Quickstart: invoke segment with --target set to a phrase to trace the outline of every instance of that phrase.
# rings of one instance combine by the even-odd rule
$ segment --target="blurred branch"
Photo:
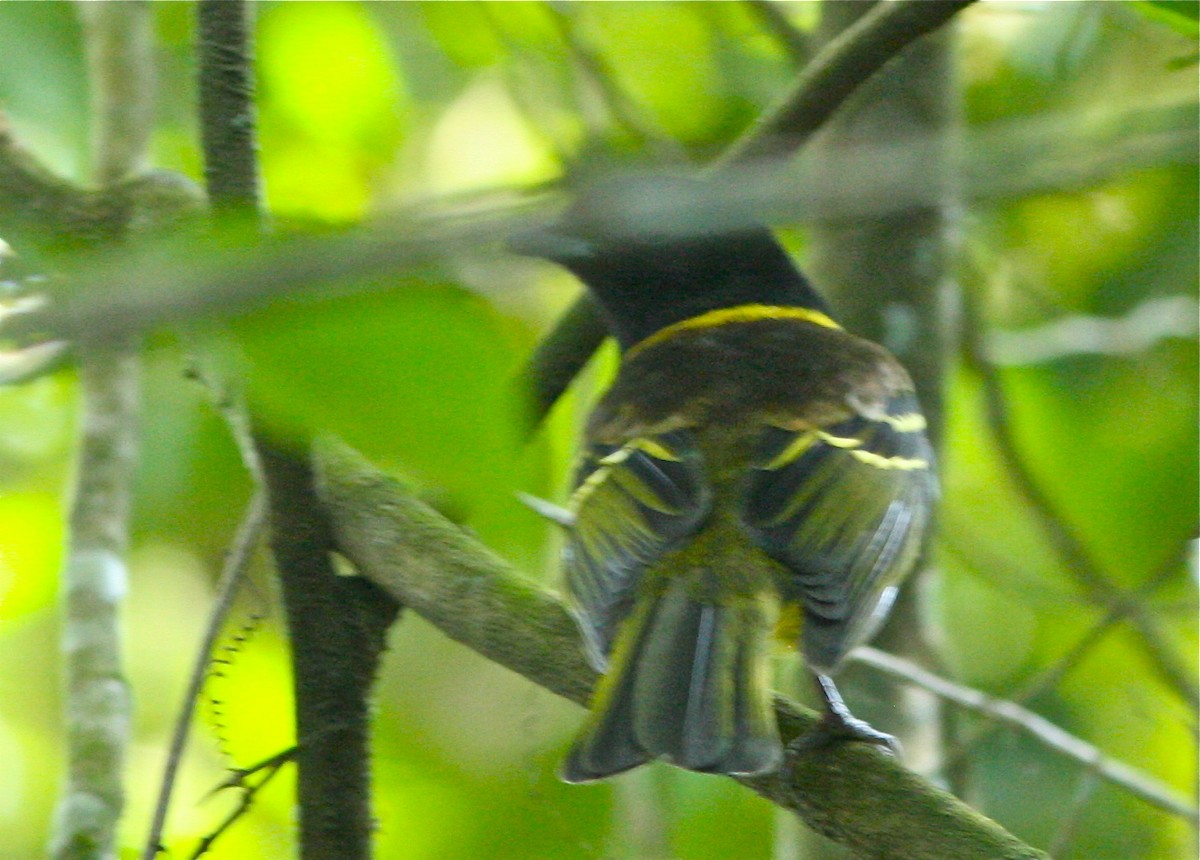
[[[1160,568],[1137,589],[1132,600],[1112,607],[1066,652],[1049,666],[1028,679],[1007,696],[1008,700],[1021,705],[1052,689],[1075,667],[1127,616],[1129,605],[1150,599],[1157,590],[1177,576],[1189,553],[1191,536],[1178,543],[1178,550],[1169,557]],[[966,733],[957,739],[956,748],[947,753],[947,760],[952,763],[967,753],[969,749],[994,733],[1000,728],[993,724],[972,733]]]
[[[803,147],[858,87],[919,38],[938,29],[975,0],[893,0],[878,4],[820,50],[774,107],[765,112],[746,133],[727,150],[713,167],[719,169],[726,165],[791,155]]]
[[[544,201],[516,200],[508,190],[461,198],[448,212],[430,217],[431,203],[387,215],[359,228],[332,234],[248,239],[244,230],[230,229],[212,236],[194,236],[53,260],[73,270],[65,288],[55,287],[51,302],[39,311],[6,319],[0,324],[4,337],[74,338],[91,332],[107,337],[179,323],[231,317],[285,299],[341,295],[350,290],[394,288],[395,278],[381,279],[378,275],[418,272],[444,259],[495,247],[507,235],[545,223]],[[1196,162],[1197,133],[1180,107],[1172,106],[1119,112],[1095,135],[1072,132],[1072,118],[1055,115],[1029,117],[967,134],[964,198],[977,203],[1008,194],[1005,180],[1029,194],[1101,183],[1127,172],[1155,165]],[[922,174],[894,169],[934,144],[929,138],[916,138],[839,153],[838,162],[820,170],[801,161],[798,178],[782,180],[775,162],[725,166],[711,184],[715,199],[767,212],[775,220],[794,222],[895,213],[914,205],[937,202],[943,191],[920,179]],[[62,210],[65,218],[87,211],[79,236],[102,231],[104,207],[83,206],[91,192],[68,204],[55,185],[5,185],[4,175],[28,159],[0,129],[0,236],[21,228],[23,213]],[[129,180],[115,188],[136,221],[154,221],[162,211],[183,206],[192,191],[179,177],[159,172]],[[1040,151],[1054,163],[1054,142],[1065,135],[1073,141],[1072,162],[1097,165],[1073,186],[1043,174],[1035,187],[1023,180]],[[568,382],[600,341],[552,332],[546,350],[576,356],[577,367],[565,361],[557,370]],[[1014,164],[1006,175],[988,181],[1001,150],[1021,142],[1027,156],[1024,169]],[[1128,142],[1119,131],[1122,123],[1160,127],[1152,137]],[[544,403],[551,404],[559,392],[546,383]],[[590,339],[603,326],[582,326]],[[1109,160],[1098,157],[1116,151],[1128,156]],[[74,235],[65,227],[58,235]]]
[[[67,343],[63,341],[49,341],[15,349],[0,350],[0,386],[17,385],[30,381],[64,366],[69,352]]]
[[[1200,329],[1200,304],[1190,294],[1147,298],[1120,318],[1079,314],[1067,316],[1039,325],[1018,330],[995,330],[986,340],[988,357],[994,365],[1014,366],[1037,364],[1077,355],[1123,356],[1145,352],[1164,339],[1194,339]]]
[[[1165,681],[1193,708],[1200,706],[1200,693],[1193,673],[1172,649],[1157,620],[1140,601],[1138,597],[1113,581],[1095,560],[1082,539],[1058,510],[1029,469],[1018,447],[1012,425],[1009,406],[999,370],[986,357],[983,344],[983,325],[975,297],[969,289],[963,292],[964,332],[963,346],[967,365],[979,375],[983,385],[987,416],[999,456],[1016,491],[1023,499],[1036,524],[1058,556],[1065,571],[1074,578],[1093,602],[1128,618],[1139,634],[1138,641],[1151,664]]]
[[[37,236],[62,242],[68,240],[75,242],[95,235],[97,223],[107,224],[111,219],[99,193],[79,188],[55,175],[41,164],[16,138],[6,116],[0,111],[0,229],[11,244],[16,237]]]
[[[119,608],[127,590],[129,523],[133,479],[137,460],[140,366],[136,340],[123,337],[80,344],[79,376],[82,416],[80,446],[69,518],[69,539],[63,574],[63,620],[61,636],[67,682],[65,707],[68,781],[57,804],[50,851],[57,860],[115,857],[116,828],[124,809],[124,769],[133,709],[122,663]],[[95,174],[100,183],[114,183],[139,167],[148,141],[153,66],[150,60],[152,10],[147,2],[80,6],[89,76]],[[28,173],[62,194],[63,185],[51,182],[27,160]],[[108,222],[111,238],[128,225],[125,217]]]
[[[811,59],[813,47],[807,35],[793,25],[783,11],[783,6],[774,0],[745,0],[747,8],[757,17],[780,44],[796,67],[802,67]]]
[[[994,698],[978,690],[963,686],[940,677],[907,660],[865,645],[852,653],[851,659],[930,691],[940,698],[1031,735],[1048,748],[1076,761],[1105,779],[1147,802],[1195,824],[1200,818],[1194,804],[1188,799],[1150,775],[1106,755],[1096,747],[1069,733],[1037,714],[1011,701]]]
[[[153,128],[155,85],[153,22],[151,4],[146,0],[135,0],[115,8],[84,4],[78,7],[84,25],[91,89],[93,173],[95,180],[102,186],[113,184],[145,168],[148,146]]]
[[[622,90],[603,56],[576,33],[573,18],[579,11],[577,3],[560,0],[549,0],[545,6],[552,21],[575,62],[575,66],[589,85],[600,95],[612,118],[639,146],[647,150],[657,163],[680,162],[685,159],[685,151],[671,138],[655,128],[645,115],[645,111],[635,100]]]
[[[378,585],[452,638],[555,693],[584,706],[598,675],[585,660],[575,623],[557,598],[526,580],[474,538],[420,502],[396,481],[370,466],[359,455],[337,442],[323,441],[314,452],[319,497],[331,517],[338,543],[363,576]],[[896,760],[870,745],[846,743],[811,753],[790,752],[779,773],[738,780],[862,856],[884,860],[980,860],[984,858],[1039,858],[1045,855],[1021,843],[995,824],[901,766]],[[776,713],[785,743],[814,728],[820,717],[777,696]]]
[[[128,522],[132,479],[136,467],[139,363],[136,354],[124,345],[116,349],[92,346],[80,363],[79,374],[82,419],[62,587],[64,604],[61,636],[67,681],[65,705],[68,781],[57,806],[51,852],[57,860],[109,857],[124,804],[123,771],[131,719],[131,699],[122,666],[119,608],[127,589]]]

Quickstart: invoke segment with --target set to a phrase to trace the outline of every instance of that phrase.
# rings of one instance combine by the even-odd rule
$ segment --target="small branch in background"
[[[257,795],[277,775],[284,765],[293,759],[296,749],[292,748],[238,774],[236,781],[231,781],[219,788],[236,788],[242,793],[238,803],[214,830],[201,839],[197,847],[189,856],[190,860],[196,860],[210,851],[215,843],[232,825],[249,811]],[[253,774],[262,774],[256,782],[250,782],[249,776]]]
[[[940,28],[976,0],[894,0],[877,5],[819,51],[773,108],[761,115],[752,128],[725,152],[714,167],[718,169],[732,164],[793,155],[834,115],[857,88],[919,38]]]
[[[331,518],[338,544],[365,577],[438,627],[443,633],[555,693],[582,705],[588,701],[597,676],[586,660],[575,623],[557,598],[520,576],[509,565],[465,532],[423,504],[392,478],[371,467],[357,453],[334,441],[321,441],[314,454],[319,499]],[[993,823],[900,765],[895,759],[869,745],[849,743],[831,746],[813,754],[791,753],[779,773],[737,781],[803,818],[806,823],[864,856],[882,860],[956,860],[1044,858]],[[777,696],[776,715],[785,743],[814,728],[820,717]]]
[[[1099,783],[1098,774],[1094,768],[1089,767],[1081,771],[1076,788],[1066,807],[1062,812],[1062,821],[1047,851],[1050,858],[1058,858],[1066,852],[1074,838],[1086,807]]]
[[[615,124],[633,139],[639,147],[648,152],[657,163],[680,163],[686,161],[686,150],[659,129],[645,116],[646,111],[623,91],[602,55],[577,34],[573,19],[581,11],[578,3],[551,0],[546,5],[548,13],[575,62],[575,67],[583,79],[601,98]]]
[[[112,234],[103,212],[105,208],[98,192],[79,188],[55,175],[44,166],[17,139],[5,115],[0,110],[0,226],[5,240],[14,245],[41,243],[52,245],[85,243]]]
[[[1107,756],[1093,745],[1071,734],[1037,714],[1009,700],[996,699],[982,692],[944,679],[907,660],[871,647],[861,647],[852,654],[851,661],[863,664],[932,692],[940,698],[1029,734],[1048,748],[1072,759],[1138,798],[1194,824],[1200,819],[1194,804],[1190,800],[1155,778],[1131,766]]]
[[[787,53],[794,66],[801,68],[810,61],[813,53],[813,47],[809,38],[788,20],[781,4],[772,0],[746,0],[746,6],[763,24]]]
[[[66,677],[65,708],[68,780],[57,806],[50,851],[57,860],[81,860],[112,856],[116,827],[124,808],[123,772],[133,707],[123,669],[118,611],[127,589],[128,521],[133,473],[136,468],[139,362],[135,353],[124,345],[116,349],[92,346],[79,366],[82,424],[69,521],[69,537],[63,573],[63,615],[62,638]]]
[[[63,366],[69,351],[69,345],[64,341],[47,341],[22,348],[9,350],[0,350],[0,387],[18,385],[32,380]]]
[[[1155,574],[1139,587],[1132,600],[1112,607],[1066,652],[1049,666],[1021,684],[1007,699],[1017,704],[1023,704],[1052,689],[1098,645],[1127,616],[1130,605],[1148,600],[1165,584],[1175,578],[1186,561],[1191,541],[1190,537],[1180,542],[1178,551],[1168,558]],[[970,749],[999,730],[999,725],[991,724],[972,732],[964,732],[956,741],[955,747],[947,752],[947,767],[967,754]]]
[[[82,423],[69,521],[69,540],[63,574],[63,623],[61,636],[66,678],[67,783],[57,804],[50,851],[57,860],[115,857],[116,828],[124,809],[124,766],[132,722],[132,703],[122,664],[119,608],[127,590],[129,525],[133,478],[137,463],[140,367],[137,339],[125,337],[110,340],[98,339],[79,344]],[[141,166],[150,131],[153,75],[150,4],[140,3],[81,5],[91,93],[94,173],[101,185],[112,185]],[[118,236],[129,221],[119,215],[106,225],[110,237]]]
[[[964,355],[968,366],[978,374],[983,386],[988,423],[994,437],[997,451],[1015,490],[1024,500],[1027,509],[1067,573],[1071,575],[1095,604],[1124,614],[1136,629],[1142,650],[1164,681],[1193,708],[1200,706],[1200,691],[1193,673],[1172,649],[1158,622],[1135,595],[1115,583],[1094,559],[1083,540],[1056,507],[1028,467],[1016,441],[1009,406],[1000,371],[986,358],[981,321],[976,298],[967,289],[963,294],[964,330]]]
[[[251,500],[226,558],[202,641],[198,649],[170,746],[148,838],[141,856],[142,860],[152,860],[163,850],[162,837],[178,768],[184,752],[197,700],[207,676],[213,650],[259,542],[265,525],[266,501],[260,489]]]
[[[153,128],[155,90],[153,20],[151,4],[145,0],[136,0],[105,8],[105,4],[81,4],[78,8],[84,24],[92,93],[92,124],[93,176],[101,186],[111,185],[145,169],[148,146]]]

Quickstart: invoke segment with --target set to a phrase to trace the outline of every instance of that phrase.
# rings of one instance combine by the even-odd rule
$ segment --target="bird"
[[[889,745],[893,738],[852,716],[831,678],[850,650],[872,636],[922,552],[938,487],[925,424],[909,374],[885,348],[847,332],[834,320],[825,301],[769,230],[747,207],[715,198],[708,184],[689,177],[626,178],[585,184],[561,216],[510,241],[515,251],[551,260],[573,273],[589,290],[622,354],[614,380],[586,420],[568,511],[572,515],[562,556],[565,601],[578,623],[587,657],[601,675],[586,720],[559,770],[565,782],[581,783],[604,779],[656,759],[703,774],[757,775],[776,771],[785,757],[772,705],[771,656],[781,630],[800,652],[826,705],[817,733],[796,743],[819,746],[840,738]]]

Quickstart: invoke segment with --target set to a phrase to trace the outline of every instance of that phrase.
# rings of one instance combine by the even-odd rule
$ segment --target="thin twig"
[[[1155,778],[1131,766],[1107,756],[1096,747],[1071,734],[1037,714],[1011,701],[993,698],[982,692],[944,679],[907,660],[870,647],[862,647],[853,652],[851,659],[912,683],[935,694],[945,700],[1030,734],[1050,749],[1095,770],[1099,775],[1146,802],[1195,824],[1199,819],[1194,803]]]
[[[1080,772],[1076,788],[1066,806],[1061,812],[1061,822],[1046,852],[1052,860],[1061,856],[1066,852],[1074,838],[1084,810],[1098,786],[1100,775],[1094,767],[1087,767]]]
[[[292,759],[290,755],[286,757],[275,756],[264,765],[265,774],[258,782],[248,786],[241,782],[242,793],[238,804],[214,830],[201,839],[195,850],[190,856],[190,860],[195,860],[208,852],[216,841],[221,836],[240,818],[248,812],[256,796],[279,772],[286,763]]]
[[[576,33],[572,17],[577,11],[575,3],[551,0],[546,7],[560,37],[575,60],[575,66],[583,77],[601,96],[610,114],[619,126],[643,148],[656,156],[655,160],[660,163],[681,162],[685,157],[685,150],[661,131],[656,129],[644,116],[645,111],[618,85],[616,78],[604,58]]]
[[[212,652],[260,540],[265,523],[266,505],[264,493],[259,488],[251,499],[225,561],[202,640],[196,652],[196,657],[172,737],[149,834],[141,856],[143,860],[152,860],[162,849],[161,840],[178,769],[186,744],[197,700],[206,678]]]
[[[976,0],[894,0],[879,4],[821,49],[775,106],[761,115],[752,128],[724,152],[713,168],[718,170],[729,165],[793,154],[803,147],[863,82],[870,78],[890,60],[919,38],[938,29]]]
[[[226,789],[244,787],[249,777],[262,771],[273,768],[295,760],[299,749],[299,745],[293,745],[251,765],[241,768],[234,769],[226,780],[214,787],[208,794],[212,795]]]
[[[1136,595],[1114,582],[1094,558],[1083,540],[1058,509],[1031,471],[1019,449],[1013,429],[1007,395],[998,369],[987,359],[982,339],[982,324],[976,298],[967,289],[963,294],[964,332],[963,345],[966,362],[982,380],[988,422],[996,444],[996,449],[1015,490],[1020,494],[1035,523],[1058,556],[1065,571],[1074,578],[1093,602],[1128,617],[1137,630],[1143,651],[1166,683],[1194,708],[1200,705],[1200,692],[1193,674],[1173,652],[1157,620],[1147,611]]]
[[[813,50],[810,39],[787,19],[779,3],[769,0],[746,0],[747,7],[762,21],[766,28],[778,41],[796,67],[802,67],[810,60]]]
[[[1018,704],[1024,704],[1054,687],[1098,645],[1128,614],[1130,605],[1148,599],[1161,587],[1176,577],[1189,549],[1189,540],[1180,542],[1179,551],[1166,561],[1155,574],[1139,587],[1132,600],[1112,607],[1066,652],[1049,666],[1024,682],[1005,698]],[[991,724],[959,738],[956,748],[947,753],[947,767],[967,755],[971,748],[993,734],[1000,727]]]

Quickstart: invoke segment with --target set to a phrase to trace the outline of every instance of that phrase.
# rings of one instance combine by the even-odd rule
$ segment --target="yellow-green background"
[[[584,4],[566,9],[578,46],[569,45],[553,12],[539,3],[289,3],[258,6],[262,165],[268,205],[281,218],[346,225],[394,206],[465,191],[530,185],[556,178],[581,151],[685,153],[699,163],[718,152],[786,86],[795,65],[749,3]],[[1037,189],[971,200],[956,221],[966,258],[961,280],[981,297],[987,329],[1022,330],[1078,314],[1120,318],[1155,298],[1183,297],[1179,331],[1121,356],[1076,354],[1004,368],[1018,445],[1031,471],[1113,581],[1131,588],[1151,577],[1197,528],[1196,156],[1137,159],[1143,129],[1130,130],[1130,163],[1080,183],[1044,178]],[[234,323],[252,365],[252,397],[263,422],[331,428],[387,466],[405,474],[532,577],[553,581],[555,552],[547,528],[514,498],[516,489],[551,497],[561,492],[580,409],[612,362],[608,354],[530,447],[519,452],[505,382],[577,287],[565,274],[497,253],[459,257],[355,298],[298,304],[281,301]],[[675,857],[771,857],[774,821],[769,805],[727,781],[657,767],[618,786],[564,787],[553,771],[581,712],[450,642],[409,613],[396,628],[378,689],[375,767],[380,858],[536,858],[629,856],[616,809],[650,809],[668,833]],[[146,360],[143,456],[138,478],[125,647],[137,712],[122,856],[140,846],[184,680],[223,553],[251,489],[224,426],[184,371],[183,353],[170,337],[156,337]],[[43,853],[63,765],[57,591],[77,403],[72,371],[0,391],[0,860],[20,860]],[[958,679],[1002,697],[1067,651],[1104,613],[1087,603],[1023,505],[990,442],[978,379],[955,358],[949,366],[943,526],[928,613],[943,660]],[[962,16],[957,64],[967,126],[976,130],[1053,121],[1058,158],[1091,131],[1139,109],[1157,109],[1185,131],[1196,128],[1195,3],[987,2]],[[218,721],[207,707],[185,763],[166,840],[179,857],[222,818],[231,800],[206,795],[230,765],[247,765],[290,744],[289,683],[279,606],[263,559],[231,631],[259,611],[267,614],[211,695],[225,703]],[[1039,712],[1110,753],[1190,794],[1196,781],[1195,712],[1150,669],[1128,626],[1119,624],[1055,689],[1032,702]],[[87,91],[76,10],[68,3],[0,3],[0,105],[26,145],[67,177],[88,176]],[[973,800],[1022,837],[1044,847],[1059,831],[1081,770],[1022,736],[1000,732],[972,757]],[[1173,860],[1195,856],[1184,824],[1105,784],[1086,803],[1066,856],[1090,860]],[[199,178],[190,3],[156,4],[160,81],[153,161]],[[294,837],[289,774],[279,779],[211,853],[220,858],[289,857]],[[1194,562],[1146,600],[1174,657],[1195,677],[1196,588]],[[614,119],[588,62],[619,96],[627,121]],[[816,20],[814,3],[779,8],[802,31]]]

